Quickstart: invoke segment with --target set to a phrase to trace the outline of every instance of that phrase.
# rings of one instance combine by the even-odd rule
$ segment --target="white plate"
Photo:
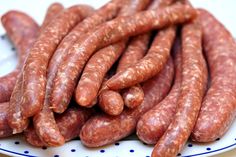
[[[81,144],[79,140],[75,140],[71,141],[60,147],[50,148],[36,148],[26,143],[22,136],[14,136],[9,138],[0,139],[0,153],[5,154],[12,156],[31,156],[64,157],[68,156],[73,157],[150,157],[151,152],[153,148],[152,146],[148,146],[137,140],[137,136],[133,136],[125,139],[114,144],[96,149],[92,149],[86,148]],[[214,142],[206,144],[200,144],[188,142],[183,150],[179,156],[193,156],[202,157],[216,155],[230,150],[236,147],[236,136],[235,132],[236,128],[236,122],[234,122],[232,126],[225,136],[218,140]],[[222,20],[234,35],[236,35],[234,30],[231,29],[236,27],[231,26],[236,26],[235,21],[229,20],[234,23],[229,23],[226,17],[232,11],[232,6],[236,6],[231,3],[235,3],[236,1],[230,0],[223,1],[215,0],[214,2],[210,2],[210,0],[206,0],[204,5],[202,1],[192,0],[195,6],[204,6],[208,9],[212,11],[218,18]],[[15,68],[17,61],[17,56],[6,36],[2,35],[0,39],[0,45],[1,49],[0,54],[0,76],[4,75]],[[46,8],[53,0],[47,1],[42,1],[42,5],[36,7],[40,7],[43,9],[37,13],[41,16],[33,15],[37,12],[33,12],[34,9],[28,9],[30,8],[19,4],[19,5],[16,4],[12,7],[12,1],[4,1],[5,9],[1,1],[0,4],[0,12],[7,9],[13,8],[17,8],[21,10],[28,10],[27,12],[35,17],[37,21],[41,21],[43,17]],[[86,3],[90,3],[96,7],[97,7],[106,2],[106,0],[99,1],[99,4],[93,4],[94,1],[90,0]],[[217,8],[219,9],[221,5],[225,5],[228,4],[225,11],[217,12]],[[66,1],[61,2],[67,6],[71,4],[77,3],[78,0],[70,2]],[[35,6],[34,2],[26,0],[28,5],[26,6]],[[22,1],[14,1],[14,3],[22,3]]]

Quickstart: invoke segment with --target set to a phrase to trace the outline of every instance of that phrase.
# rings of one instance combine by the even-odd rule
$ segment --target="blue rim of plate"
[[[218,152],[221,151],[226,150],[235,146],[236,146],[236,143],[234,143],[230,145],[225,147],[214,150],[213,150],[206,152],[198,153],[196,154],[180,156],[181,157],[194,157],[198,156],[205,155]],[[26,154],[20,153],[13,151],[5,149],[0,147],[0,152],[2,151],[7,153],[16,155],[26,157],[37,157],[37,156]]]

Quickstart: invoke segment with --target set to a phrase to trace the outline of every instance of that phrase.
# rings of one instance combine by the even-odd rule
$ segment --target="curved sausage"
[[[77,24],[74,28],[62,41],[54,53],[48,67],[48,73],[47,88],[48,90],[52,90],[52,85],[59,66],[64,59],[70,47],[71,48],[72,47],[74,43],[80,36],[96,26],[102,23],[115,17],[120,9],[123,3],[119,0],[112,0],[97,10],[90,16],[85,19],[81,22]],[[53,96],[49,96],[51,106],[54,112],[59,113],[63,112],[67,107],[69,103],[71,98],[67,97],[67,93],[61,92],[64,90],[60,90],[54,92]],[[70,92],[72,96],[72,94],[74,90],[70,91],[67,92]]]
[[[178,106],[173,120],[165,133],[156,144],[152,153],[152,157],[172,157],[177,155],[182,149],[184,145],[187,141],[189,137],[197,119],[198,114],[200,110],[201,104],[203,98],[207,83],[207,70],[206,63],[203,56],[202,51],[202,47],[201,43],[202,39],[202,33],[200,25],[197,21],[193,21],[183,26],[181,35],[182,41],[182,79],[181,92],[179,96],[178,102]]]
[[[64,8],[62,4],[60,3],[59,3],[55,2],[57,3],[52,3],[48,8],[46,14],[44,18],[44,20],[42,24],[40,29],[43,30],[44,30],[46,26],[50,23],[52,19],[56,17],[56,15],[57,15],[62,11],[63,11]]]
[[[106,113],[110,115],[115,116],[121,114],[122,110],[123,112],[124,107],[124,103],[123,99],[120,94],[114,91],[110,91],[105,90],[101,91],[99,98],[99,102],[98,104],[101,109]],[[110,99],[111,96],[116,99]],[[112,93],[113,92],[115,93]]]
[[[158,73],[163,67],[168,59],[170,52],[175,36],[175,27],[173,26],[159,32],[158,31],[158,35],[155,38],[150,48],[147,53],[147,55],[135,64],[129,67],[123,71],[119,72],[109,79],[106,83],[107,87],[112,89],[115,90],[126,88],[134,85],[138,83],[140,83],[149,79]]]
[[[54,115],[50,107],[50,103],[49,98],[51,90],[50,89],[50,84],[48,81],[46,87],[46,91],[45,93],[46,95],[44,99],[43,106],[42,110],[37,113],[34,117],[33,120],[34,126],[39,137],[42,141],[48,145],[52,146],[56,146],[61,145],[65,142],[65,140],[60,131],[57,125],[55,120]],[[70,8],[76,8],[78,7],[80,13],[80,20],[81,20],[90,14],[92,10],[90,7],[84,6],[75,6]],[[47,76],[49,79],[50,75],[50,72],[48,72]],[[60,17],[60,15],[59,14],[56,18]]]
[[[16,79],[24,63],[27,53],[26,49],[27,50],[30,44],[31,46],[38,34],[39,27],[33,19],[24,13],[23,12],[15,11],[10,11],[6,13],[1,17],[2,24],[6,31],[8,36],[13,43],[13,44],[16,48],[18,55],[19,59],[17,67],[14,71],[2,77],[0,77],[0,103],[9,101],[12,92],[16,81]]]
[[[22,90],[23,88],[22,94],[23,94],[21,103],[22,107],[22,114],[26,117],[30,117],[34,115],[42,109],[44,99],[45,95],[46,83],[46,73],[49,60],[57,46],[64,36],[74,27],[76,23],[82,20],[81,15],[81,10],[90,10],[91,8],[89,6],[82,5],[78,6],[74,6],[64,11],[54,19],[51,22],[40,34],[38,38],[31,48],[23,69],[23,85]]]
[[[10,98],[9,107],[10,105],[9,110],[7,115],[7,119],[9,126],[13,129],[13,133],[17,133],[28,125],[28,120],[23,118],[21,118],[21,113],[20,115],[21,108],[19,105],[21,87],[19,83],[22,81],[17,79],[20,78],[20,71],[24,63],[28,53],[28,50],[32,45],[38,35],[39,31],[39,27],[33,19],[24,13],[23,12],[15,11],[11,11],[2,16],[2,22],[10,38],[13,42],[16,47],[17,51],[19,55],[19,61],[17,69],[15,71],[4,77],[3,77],[5,81],[1,81],[1,83],[4,83],[7,91],[4,91],[4,93],[9,93],[9,97],[5,95],[4,97],[8,99]],[[10,81],[11,83],[8,82]]]
[[[90,118],[85,124],[82,128],[80,134],[80,138],[83,144],[88,147],[97,147],[106,145],[114,142],[128,136],[135,131],[137,121],[141,115],[142,115],[150,109],[157,103],[161,101],[166,95],[170,89],[173,77],[174,70],[173,63],[170,58],[163,70],[156,76],[144,83],[143,88],[145,95],[144,100],[141,105],[136,108],[132,110],[124,110],[120,115],[116,116],[112,116],[101,114],[96,115]]]
[[[181,56],[182,58],[181,49],[179,45],[177,45],[181,43],[176,41],[174,49],[176,55],[175,60],[175,80],[171,90],[164,100],[162,101],[146,113],[143,115],[141,117],[137,124],[136,131],[136,133],[139,138],[139,139],[148,144],[156,144],[157,142],[165,132],[172,121],[176,112],[178,98],[179,98],[181,84],[182,76],[181,78],[182,70],[182,61]]]
[[[70,107],[70,108],[63,113],[64,114],[56,115],[56,117],[55,117],[57,125],[61,133],[65,140],[65,141],[69,141],[79,136],[80,131],[83,125],[94,112],[94,110],[92,109],[87,109],[75,107]],[[34,128],[33,129],[33,125],[29,126],[24,132],[24,136],[25,136],[27,142],[28,142],[34,146],[40,147],[45,146],[49,146],[41,140],[38,136]]]
[[[76,100],[79,105],[87,107],[91,107],[91,103],[96,99],[104,77],[107,72],[119,57],[122,53],[126,47],[126,42],[127,44],[128,39],[123,40],[117,43],[113,44],[101,49],[92,56],[89,60],[84,69],[81,77],[77,86],[75,93]],[[147,5],[149,4],[150,0],[132,0],[123,7],[118,15],[119,16],[131,15],[134,13],[146,8]],[[103,100],[99,102],[107,102]],[[101,106],[106,106],[106,103]]]
[[[218,138],[222,137],[226,132],[229,128],[235,118],[236,114],[236,92],[235,94],[236,84],[235,80],[236,76],[236,45],[233,37],[230,33],[215,17],[205,10],[199,10],[199,19],[203,28],[203,44],[207,60],[209,64],[210,73],[211,79],[211,83],[209,88],[203,101],[201,110],[196,124],[192,134],[192,140],[200,142],[209,142],[214,141]]]
[[[85,67],[85,68],[77,86],[75,93],[76,101],[79,105],[86,107],[90,107],[92,106],[92,102],[96,99],[104,77],[106,73],[111,67],[118,58],[125,48],[126,47],[126,43],[122,41],[121,42],[114,44],[100,50],[93,55],[90,59]]]
[[[62,62],[61,62],[55,77],[53,86],[52,97],[55,101],[64,102],[60,100],[66,100],[70,99],[75,88],[78,79],[82,71],[85,64],[91,55],[98,49],[125,38],[132,35],[135,35],[149,31],[152,29],[164,28],[163,27],[171,24],[180,23],[184,22],[191,19],[196,15],[196,11],[192,8],[186,5],[177,4],[170,7],[164,8],[158,11],[150,10],[135,14],[131,16],[120,17],[105,23],[85,34],[80,36],[80,37],[72,47],[68,51],[66,59]]]

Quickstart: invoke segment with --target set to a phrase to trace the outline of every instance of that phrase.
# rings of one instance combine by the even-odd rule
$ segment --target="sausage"
[[[143,115],[141,117],[137,124],[136,131],[136,133],[139,139],[148,144],[156,144],[157,142],[165,132],[172,121],[176,112],[178,98],[179,98],[181,84],[182,76],[181,78],[182,66],[181,59],[182,55],[181,53],[180,42],[176,41],[174,49],[175,59],[175,80],[171,90],[165,99],[158,104],[146,113]]]
[[[84,124],[93,113],[94,115],[94,110],[92,109],[86,109],[78,107],[70,107],[62,114],[56,115],[56,117],[55,117],[57,125],[61,133],[65,140],[65,141],[69,141],[79,136],[80,131],[82,127]],[[32,125],[29,126],[24,132],[25,140],[34,146],[40,147],[45,146],[49,146],[40,139]]]
[[[82,75],[77,86],[75,93],[76,102],[80,105],[86,107],[91,107],[93,102],[96,98],[104,77],[106,73],[111,67],[118,58],[125,48],[126,47],[126,43],[122,41],[121,42],[114,44],[100,50],[93,55],[86,65]]]
[[[122,5],[120,4],[122,4],[120,0],[112,0],[93,13],[93,14],[85,19],[81,22],[77,24],[74,28],[62,41],[58,47],[53,55],[51,60],[49,64],[48,71],[47,88],[48,90],[52,90],[52,85],[57,71],[59,66],[64,59],[70,47],[72,47],[74,43],[80,36],[96,26],[106,21],[111,19],[116,16]],[[52,108],[54,112],[59,113],[66,109],[70,101],[70,97],[66,97],[67,94],[66,94],[60,90],[59,91],[55,91],[53,96],[49,96],[51,107]],[[68,91],[72,93],[74,91]],[[63,96],[60,95],[63,94]]]
[[[84,106],[90,107],[92,102],[96,99],[97,95],[102,83],[104,77],[107,72],[119,57],[126,47],[127,39],[124,40],[119,42],[108,46],[102,49],[101,49],[97,52],[91,57],[86,65],[82,75],[77,86],[75,94],[76,100],[79,105]],[[119,16],[131,15],[134,13],[143,9],[148,5],[150,1],[148,0],[133,0],[126,4],[122,9],[118,15]],[[103,100],[99,102],[107,102]],[[101,106],[106,106],[106,103]]]
[[[236,84],[235,80],[236,76],[236,65],[235,61],[236,57],[236,45],[233,37],[230,33],[215,17],[205,10],[200,9],[199,12],[199,20],[203,28],[203,44],[207,61],[209,65],[211,81],[210,86],[203,101],[201,110],[199,114],[198,119],[195,126],[191,137],[193,141],[204,142],[209,142],[214,141],[218,138],[222,137],[226,132],[229,128],[235,118],[236,114],[236,93],[235,95]]]
[[[13,133],[13,131],[8,124],[7,119],[7,114],[9,107],[9,102],[3,102],[5,103],[0,103],[0,138],[5,137],[11,136]]]
[[[196,11],[192,8],[185,5],[178,4],[170,7],[164,8],[158,11],[150,10],[135,14],[131,16],[120,17],[105,23],[85,34],[80,36],[80,37],[68,51],[66,59],[61,62],[53,82],[52,98],[56,101],[64,102],[60,100],[66,100],[70,99],[75,88],[78,79],[82,71],[85,64],[91,55],[98,49],[118,41],[132,35],[135,35],[149,31],[152,29],[156,29],[161,28],[168,25],[177,23],[181,23],[191,19],[196,15]]]
[[[115,69],[111,69],[106,75],[102,83],[101,88],[98,94],[98,98],[99,102],[98,105],[100,108],[102,110],[109,115],[111,115],[115,116],[121,114],[124,108],[124,102],[122,97],[120,93],[118,92],[106,89],[106,88],[105,84],[108,79],[112,76],[110,73],[110,71],[112,71],[111,73],[115,74]],[[96,98],[94,102],[96,102],[97,99]]]
[[[109,79],[106,83],[109,89],[110,88],[114,90],[116,90],[129,87],[142,82],[148,79],[149,79],[155,75],[162,69],[169,57],[171,48],[172,45],[175,37],[175,27],[173,26],[161,31],[160,31],[156,37],[155,38],[150,48],[147,53],[147,55],[135,64],[129,67],[123,71],[119,72]]]
[[[129,108],[131,108],[131,109],[136,107],[140,105],[142,102],[144,98],[144,93],[141,86],[138,84],[136,85],[135,85],[127,89],[124,89],[122,92],[122,96],[124,100],[124,104]]]
[[[144,100],[141,105],[134,109],[124,110],[120,115],[116,116],[111,116],[103,114],[98,114],[90,118],[81,129],[80,136],[81,141],[85,146],[90,147],[97,147],[109,144],[121,139],[129,135],[135,131],[137,121],[138,121],[139,117],[153,107],[154,105],[162,100],[168,92],[171,86],[172,81],[174,73],[172,60],[170,58],[163,70],[156,76],[144,83],[143,88],[145,95]]]
[[[182,149],[184,145],[187,141],[195,124],[199,112],[206,87],[207,83],[207,69],[205,60],[202,53],[202,47],[201,43],[202,39],[202,31],[198,21],[193,21],[183,26],[181,34],[182,44],[182,77],[181,92],[177,103],[178,105],[175,116],[164,134],[157,143],[154,148],[152,153],[152,157],[172,157],[177,155]]]
[[[57,3],[52,3],[48,8],[43,22],[40,29],[43,30],[44,30],[46,26],[50,23],[52,19],[62,11],[63,11],[64,8],[62,4],[60,3],[59,3],[55,2]]]
[[[12,92],[16,81],[16,79],[24,63],[24,61],[26,57],[26,50],[28,49],[29,45],[31,45],[35,39],[38,33],[39,27],[33,19],[24,13],[23,12],[15,11],[10,11],[6,13],[1,17],[2,24],[6,31],[8,36],[13,43],[14,46],[16,47],[19,59],[17,67],[14,71],[2,77],[0,77],[0,103],[9,101]]]
[[[115,116],[121,114],[121,111],[122,113],[124,107],[124,103],[123,99],[120,94],[114,91],[102,90],[104,91],[101,91],[99,99],[99,104],[98,104],[101,109],[106,113],[110,115]],[[111,96],[116,99],[110,99]],[[115,93],[112,93],[113,92]]]
[[[49,60],[60,41],[73,27],[78,22],[82,20],[81,12],[85,12],[83,11],[92,9],[89,6],[81,5],[79,6],[75,6],[68,9],[62,12],[54,19],[51,22],[40,34],[38,38],[31,48],[24,67],[23,70],[23,77],[22,94],[23,94],[21,103],[23,116],[30,117],[34,115],[42,109],[44,99],[45,95],[46,81],[46,73]]]
[[[11,11],[2,16],[2,22],[8,34],[8,35],[13,42],[16,47],[17,51],[19,55],[19,62],[16,70],[4,77],[4,81],[1,81],[1,83],[4,83],[6,88],[5,89],[4,93],[8,93],[10,95],[8,96],[6,95],[3,97],[8,98],[4,101],[8,101],[11,95],[7,117],[7,121],[9,126],[13,129],[13,133],[17,133],[21,129],[26,127],[28,123],[28,120],[21,118],[19,102],[20,98],[19,94],[21,88],[19,84],[21,80],[17,80],[17,78],[20,78],[20,71],[23,65],[28,53],[28,50],[36,39],[37,36],[39,32],[39,27],[33,19],[24,13],[23,12],[15,11]],[[17,120],[20,119],[22,120]]]
[[[51,85],[47,83],[46,90],[46,95],[44,99],[44,102],[42,110],[35,115],[33,119],[34,126],[39,137],[42,141],[48,145],[52,146],[56,146],[61,145],[65,142],[65,140],[58,127],[55,120],[54,115],[50,107],[49,97],[51,91],[49,85]],[[90,14],[92,10],[90,7],[84,6],[79,6],[80,8],[81,15],[81,19],[85,18],[86,16],[90,15]],[[50,73],[46,76],[50,77]],[[74,6],[75,9],[78,6]]]

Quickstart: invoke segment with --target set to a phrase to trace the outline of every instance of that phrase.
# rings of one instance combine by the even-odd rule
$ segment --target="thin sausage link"
[[[177,104],[178,99],[180,94],[180,90],[182,78],[181,73],[182,75],[182,58],[180,42],[176,41],[174,49],[174,54],[176,55],[175,60],[175,80],[171,90],[165,99],[158,104],[146,113],[143,115],[141,117],[137,124],[136,133],[139,138],[139,139],[148,144],[156,144],[157,142],[165,132],[172,121],[176,112]]]
[[[97,147],[106,145],[117,141],[131,134],[135,131],[137,121],[138,121],[139,117],[153,107],[157,103],[161,101],[166,95],[170,89],[174,73],[173,67],[173,63],[170,58],[163,70],[156,76],[144,83],[143,88],[145,95],[144,100],[141,105],[136,108],[132,110],[124,110],[120,115],[116,116],[112,116],[101,114],[96,115],[89,119],[82,128],[80,134],[80,138],[83,144],[89,147]]]
[[[96,99],[103,80],[105,75],[107,72],[118,58],[125,48],[126,46],[126,42],[121,41],[121,42],[114,44],[100,50],[93,55],[86,65],[82,75],[77,86],[75,94],[76,100],[77,103],[82,106],[86,107],[90,107],[95,104],[91,103]]]
[[[106,85],[110,88],[116,90],[126,88],[149,79],[158,73],[163,67],[168,59],[170,52],[175,36],[175,27],[173,26],[160,31],[156,36],[146,56],[139,61],[135,64],[129,67],[125,70],[117,73],[113,77],[108,80]]]
[[[182,33],[182,79],[181,92],[178,101],[178,106],[173,120],[165,133],[156,144],[152,153],[152,157],[172,157],[177,155],[182,149],[188,139],[195,124],[199,112],[206,87],[207,81],[207,70],[206,63],[203,56],[202,51],[202,47],[201,43],[202,39],[202,33],[200,25],[197,21],[193,21],[183,26]]]
[[[233,122],[235,118],[236,114],[236,95],[235,91],[236,87],[236,61],[236,45],[235,41],[233,37],[227,29],[211,14],[205,10],[200,9],[199,12],[199,19],[201,23],[203,30],[203,44],[207,61],[208,61],[210,71],[211,81],[209,88],[203,101],[201,110],[196,124],[192,134],[192,140],[200,142],[210,142],[214,141],[218,138],[221,138],[227,131]]]
[[[42,110],[34,116],[33,121],[36,131],[39,137],[42,141],[48,145],[52,146],[56,146],[61,145],[65,142],[65,140],[58,127],[55,120],[54,115],[50,108],[49,96],[51,91],[49,86],[50,84],[51,83],[47,82],[45,96]],[[80,20],[81,20],[87,15],[85,14],[89,15],[93,9],[89,8],[91,7],[84,6],[80,6],[79,7],[81,15]],[[73,7],[70,8],[75,8],[79,6],[73,6]],[[50,76],[50,74],[48,74],[48,79]],[[61,15],[60,14],[57,17],[55,14],[56,18]]]
[[[99,102],[98,104],[101,109],[106,113],[109,115],[115,116],[121,114],[122,110],[123,112],[124,106],[124,102],[122,96],[118,93],[114,91],[110,91],[105,90],[101,91],[99,98]],[[110,99],[111,95],[113,97],[111,98],[116,98],[114,99]],[[112,93],[113,92],[115,93]]]
[[[39,31],[39,27],[33,19],[26,14],[22,12],[16,11],[11,11],[2,16],[2,21],[3,25],[6,30],[9,37],[13,42],[16,48],[19,55],[19,62],[16,70],[3,78],[4,79],[0,82],[5,84],[5,90],[2,92],[6,93],[5,92],[9,94],[9,96],[3,96],[8,99],[4,100],[7,101],[10,99],[7,117],[8,125],[13,129],[12,133],[16,133],[20,132],[27,127],[28,123],[27,119],[22,118],[21,113],[20,99],[21,93],[21,86],[22,78],[20,72],[21,69],[23,65],[28,54],[28,50],[32,45],[38,35]],[[0,85],[1,89],[2,85]]]
[[[72,46],[68,52],[67,57],[60,65],[57,72],[56,76],[54,80],[52,96],[56,101],[61,100],[70,100],[76,85],[78,78],[82,71],[85,64],[90,57],[97,49],[118,41],[132,35],[135,35],[149,31],[152,29],[164,28],[163,27],[171,24],[180,23],[184,22],[191,19],[196,15],[196,11],[192,8],[188,6],[179,4],[164,8],[158,11],[144,11],[131,16],[120,17],[105,23],[84,35],[81,35],[74,45]],[[64,90],[66,92],[60,92]]]

